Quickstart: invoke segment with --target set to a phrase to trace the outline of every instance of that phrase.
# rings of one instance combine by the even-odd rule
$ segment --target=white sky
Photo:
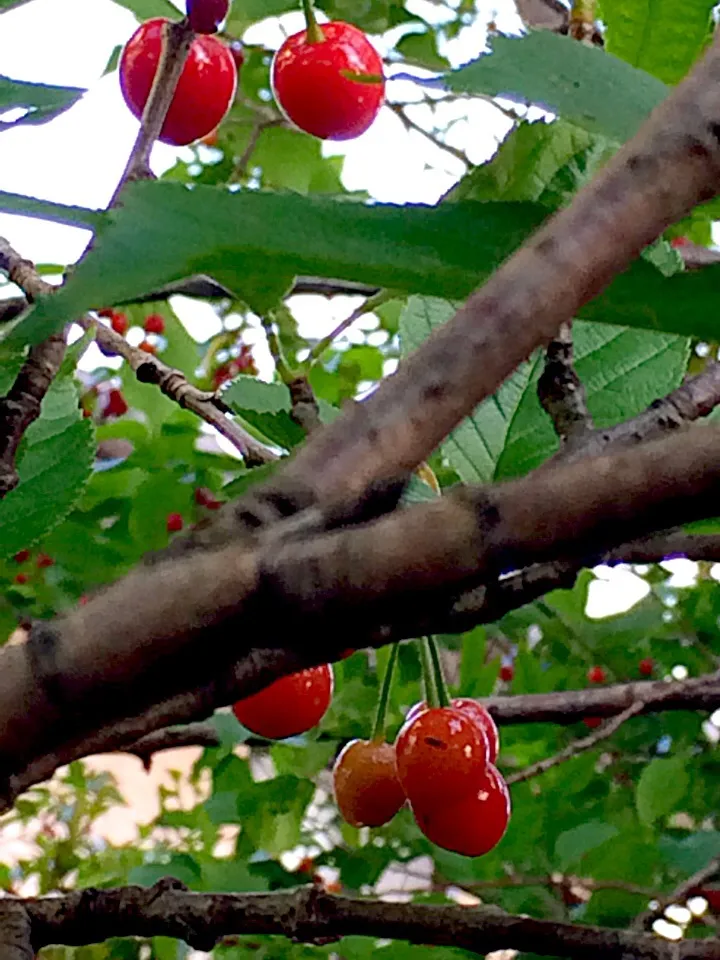
[[[70,204],[92,207],[106,206],[120,176],[137,131],[137,123],[122,102],[116,73],[101,77],[114,47],[125,42],[138,25],[132,13],[108,0],[36,0],[0,17],[0,73],[17,79],[89,88],[79,104],[48,124],[2,132],[0,156],[0,189]],[[406,131],[397,116],[385,109],[365,136],[344,145],[327,144],[328,152],[346,154],[343,179],[348,189],[364,189],[380,201],[434,203],[463,173],[463,165],[444,151],[436,150],[421,134]],[[0,233],[27,257],[39,263],[71,263],[81,255],[88,238],[87,232],[55,224],[0,213]],[[504,115],[485,101],[462,102],[441,107],[443,120],[454,122],[447,139],[477,163],[491,156],[510,125]],[[628,609],[648,592],[647,584],[624,567],[598,569],[599,578],[591,587],[587,614],[597,617]],[[456,65],[477,56],[485,47],[484,21],[494,18],[502,31],[517,32],[520,26],[511,0],[478,1],[479,22],[441,50]],[[292,305],[306,334],[319,337],[332,328],[358,302],[352,298],[303,297]],[[203,341],[220,327],[212,307],[183,300],[174,304],[191,334]],[[301,13],[271,19],[251,28],[245,39],[276,48],[287,33],[302,27]],[[159,173],[173,165],[178,154],[190,153],[158,143],[152,155],[153,168]],[[410,101],[421,98],[418,88],[404,80],[388,83],[388,95],[391,100]],[[408,7],[432,22],[443,22],[443,7],[428,0],[409,0]],[[271,362],[258,330],[254,350],[263,373],[270,373]],[[695,575],[695,564],[676,560],[671,565],[684,580]],[[412,116],[421,126],[430,124],[430,111],[418,106]],[[398,38],[391,34],[375,40],[383,53]],[[360,330],[349,333],[349,341],[359,338]],[[87,357],[93,367],[100,355]]]

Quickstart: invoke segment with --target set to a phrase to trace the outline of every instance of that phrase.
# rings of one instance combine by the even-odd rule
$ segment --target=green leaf
[[[301,838],[300,826],[306,809],[315,790],[311,782],[292,775],[283,775],[274,779],[253,784],[252,788],[239,794],[237,808],[245,835],[255,848],[276,855],[293,847]]]
[[[55,86],[16,80],[0,75],[0,114],[15,108],[25,109],[27,113],[16,120],[0,121],[0,131],[12,128],[22,124],[38,124],[46,122],[73,106],[83,95],[86,91],[80,88]]]
[[[286,449],[290,449],[303,441],[305,437],[304,431],[290,418],[291,402],[290,392],[286,385],[277,383],[267,383],[245,375],[240,375],[234,379],[222,394],[224,402],[239,416],[263,435],[269,441]],[[328,423],[338,415],[339,411],[320,399],[318,403],[321,422]]]
[[[108,302],[129,302],[178,279],[200,273],[211,275],[262,313],[284,294],[294,275],[323,276],[359,281],[414,293],[456,299],[464,297],[485,279],[547,215],[546,206],[527,203],[458,203],[427,206],[366,205],[353,201],[253,191],[231,193],[214,187],[189,188],[176,183],[146,182],[130,184],[121,207],[110,212],[91,252],[77,265],[67,283],[56,293],[39,301],[13,328],[7,340],[20,344],[42,340],[72,317]],[[714,312],[720,265],[666,277],[641,259],[615,279],[614,283],[578,313],[584,319],[714,339],[717,333]],[[302,244],[297,244],[299,222],[303,225]]]
[[[720,854],[720,832],[702,830],[681,839],[665,836],[659,838],[659,849],[664,859],[672,866],[688,876],[694,873]]]
[[[623,329],[609,325],[577,321],[573,326],[576,368],[585,385],[589,409],[598,427],[609,426],[639,413],[653,401],[679,385],[687,367],[689,344],[686,339],[669,335]],[[538,351],[515,371],[494,396],[481,403],[473,414],[451,433],[443,445],[443,451],[463,482],[483,482],[526,474],[556,451],[558,442],[550,421],[542,409],[537,396],[537,382],[543,368],[543,353]],[[455,311],[455,304],[430,298],[411,297],[401,317],[400,328],[402,354],[407,355],[417,348],[434,328],[447,321]]]
[[[559,869],[565,869],[581,860],[584,855],[615,837],[619,832],[617,828],[611,824],[599,821],[589,821],[562,833],[558,836],[555,846],[555,858]]]
[[[715,5],[714,0],[684,0],[681,7],[676,0],[602,0],[602,19],[606,26],[605,49],[610,53],[670,84],[680,82],[700,55],[712,29],[711,13]]]
[[[543,30],[514,38],[498,36],[493,42],[493,51],[446,75],[445,80],[448,87],[455,92],[496,96],[536,104],[589,131],[622,142],[633,136],[649,113],[668,93],[667,87],[658,79],[597,48],[578,43],[570,38]]]
[[[104,211],[62,204],[8,192],[0,190],[0,212],[15,214],[49,220],[71,226],[84,227],[90,229],[96,229],[102,224],[106,216]]]
[[[289,11],[297,9],[297,3],[293,0],[242,0],[242,2],[235,2],[232,7],[225,28],[229,34],[238,36],[250,25],[265,18],[276,16]]]
[[[689,778],[687,770],[687,758],[683,756],[676,756],[671,758],[655,758],[642,770],[636,792],[636,805],[639,818],[644,823],[650,825],[673,810],[684,797],[689,785]]]
[[[56,380],[42,402],[41,415],[28,429],[18,452],[17,465],[21,483],[0,502],[0,560],[38,542],[63,520],[80,498],[91,475],[95,447],[92,423],[81,417],[76,387],[71,379]]]

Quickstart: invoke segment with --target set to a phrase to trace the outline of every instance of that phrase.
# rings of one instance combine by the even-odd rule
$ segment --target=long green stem
[[[435,680],[437,690],[438,702],[441,707],[446,707],[450,706],[450,699],[444,675],[437,645],[433,636],[428,636],[425,638],[427,647],[432,664]]]
[[[385,672],[378,704],[372,739],[377,742],[381,742],[385,740],[385,733],[387,709],[394,671],[398,656],[398,652],[399,644],[395,643],[391,648],[390,655]]]
[[[306,22],[306,41],[312,43],[323,42],[325,39],[324,35],[317,22],[312,2],[312,0],[302,0],[302,4]]]
[[[439,699],[434,666],[429,644],[429,638],[425,637],[421,642],[420,646],[423,680],[425,691],[425,700],[429,707],[439,707]]]

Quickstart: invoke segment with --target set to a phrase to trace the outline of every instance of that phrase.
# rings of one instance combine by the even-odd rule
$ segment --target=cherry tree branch
[[[39,417],[43,400],[62,363],[66,349],[65,331],[50,337],[31,349],[8,393],[0,399],[0,499],[16,487],[20,480],[15,463],[16,453],[23,436],[30,424]],[[53,287],[40,278],[31,262],[23,259],[5,238],[0,238],[0,268],[10,280],[22,289],[30,302],[45,294],[52,293]]]
[[[103,890],[90,889],[58,897],[34,898],[19,901],[30,920],[32,946],[36,951],[49,944],[84,945],[116,937],[173,937],[184,941],[192,948],[208,951],[223,937],[279,934],[297,942],[326,944],[351,935],[391,939],[435,946],[454,946],[482,955],[498,949],[511,949],[549,956],[571,957],[575,960],[716,960],[720,946],[718,939],[690,940],[674,943],[643,933],[551,921],[507,914],[498,908],[387,902],[333,895],[315,886],[271,893],[239,894],[206,894],[189,892],[177,881],[166,878],[149,888],[131,887]]]

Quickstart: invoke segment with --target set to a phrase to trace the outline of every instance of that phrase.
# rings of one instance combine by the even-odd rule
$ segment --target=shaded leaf
[[[0,115],[7,111],[18,108],[28,111],[17,119],[4,120],[0,119],[0,131],[12,128],[22,124],[34,124],[45,123],[72,106],[83,96],[85,90],[80,88],[56,86],[22,81],[0,75]]]
[[[654,758],[643,770],[636,789],[636,805],[639,818],[643,823],[651,824],[672,811],[684,796],[688,787],[687,758],[680,756],[669,758]]]

